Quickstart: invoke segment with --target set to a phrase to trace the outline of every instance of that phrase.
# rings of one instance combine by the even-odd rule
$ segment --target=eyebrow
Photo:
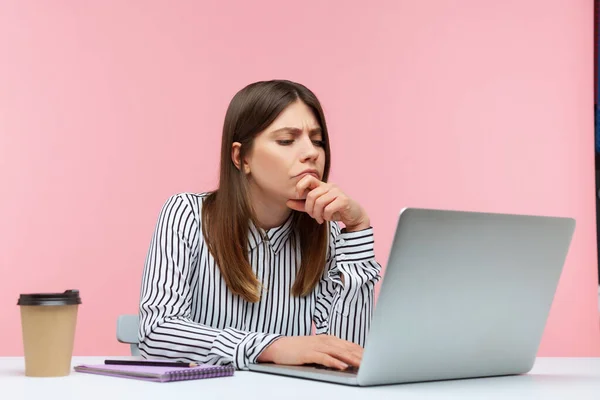
[[[288,132],[296,135],[301,133],[302,131],[301,129],[292,127],[285,127],[277,129],[271,132],[271,134],[274,134]],[[322,129],[323,128],[317,127],[310,130],[310,134],[311,136],[319,134],[323,134]]]

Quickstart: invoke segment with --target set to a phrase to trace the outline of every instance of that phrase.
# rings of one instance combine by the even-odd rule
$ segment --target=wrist
[[[266,347],[262,351],[259,355],[256,360],[259,362],[264,363],[270,363],[274,362],[277,345],[277,342],[283,337],[278,337],[280,338],[277,338]]]
[[[369,219],[365,219],[367,220],[354,225],[346,225],[345,230],[345,231],[349,233],[351,232],[355,232],[367,229],[371,227]]]

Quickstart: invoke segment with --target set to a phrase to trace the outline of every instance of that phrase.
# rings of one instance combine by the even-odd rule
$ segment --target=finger
[[[326,185],[321,185],[315,189],[311,190],[306,197],[305,208],[306,212],[313,218],[314,218],[320,223],[322,223],[322,220],[320,220],[320,216],[315,215],[315,206],[317,201],[321,201],[320,199],[328,193],[331,189]],[[333,200],[332,198],[329,202]]]
[[[324,182],[320,181],[315,177],[311,175],[305,175],[296,185],[296,189],[297,195],[299,199],[304,199],[308,193],[312,190],[324,184]]]
[[[341,349],[333,347],[329,347],[325,352],[332,357],[352,366],[359,367],[362,359],[362,355],[358,355],[345,349]]]
[[[335,201],[338,195],[337,191],[330,190],[325,193],[314,200],[312,208],[312,217],[316,219],[319,223],[323,223],[324,221],[323,213],[325,208],[331,203]],[[309,193],[309,197],[311,197],[313,192],[319,189],[315,189]],[[309,206],[308,205],[309,200],[307,197],[307,211]]]
[[[353,366],[358,367],[362,360],[363,349],[359,345],[357,349],[353,346],[345,345],[345,348],[341,350],[340,358],[347,363]]]
[[[334,220],[339,221],[341,220],[341,212],[346,211],[348,208],[349,202],[347,197],[338,196],[335,200],[331,202],[325,207],[323,211],[322,216],[324,220],[330,221]]]
[[[355,343],[347,341],[344,341],[344,344],[352,354],[356,355],[360,360],[362,359],[363,351],[364,351],[363,347]]]
[[[324,353],[347,364],[352,366],[359,367],[362,359],[362,354],[358,354],[346,348],[342,348],[335,346],[330,346],[328,347],[317,348],[318,352]]]
[[[326,336],[317,349],[341,360],[354,366],[358,366],[362,360],[363,348],[355,343],[343,340],[333,336]]]
[[[326,367],[344,370],[348,368],[348,364],[340,360],[325,353],[321,352],[315,352],[310,355],[311,362],[317,363],[326,366]]]
[[[362,360],[363,352],[363,348],[359,346],[357,347],[359,348],[350,350],[350,354],[351,354],[353,358],[353,362],[351,364],[354,366],[360,366],[360,364]]]

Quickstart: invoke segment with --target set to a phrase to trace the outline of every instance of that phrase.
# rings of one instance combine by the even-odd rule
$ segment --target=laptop
[[[575,228],[575,222],[573,218],[410,208],[404,208],[400,214],[364,349],[360,368],[349,371],[340,371],[311,365],[291,366],[262,363],[248,365],[251,371],[289,376],[356,386],[366,386],[525,374],[533,367],[555,293]]]

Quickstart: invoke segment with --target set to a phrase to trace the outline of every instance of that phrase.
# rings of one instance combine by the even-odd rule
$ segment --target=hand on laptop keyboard
[[[326,367],[339,370],[346,370],[350,367],[358,367],[362,359],[363,348],[357,344],[343,340],[331,335],[318,335],[314,336],[300,336],[282,337],[276,340],[267,347],[259,356],[257,362],[271,362],[277,364],[293,365],[316,364]]]

